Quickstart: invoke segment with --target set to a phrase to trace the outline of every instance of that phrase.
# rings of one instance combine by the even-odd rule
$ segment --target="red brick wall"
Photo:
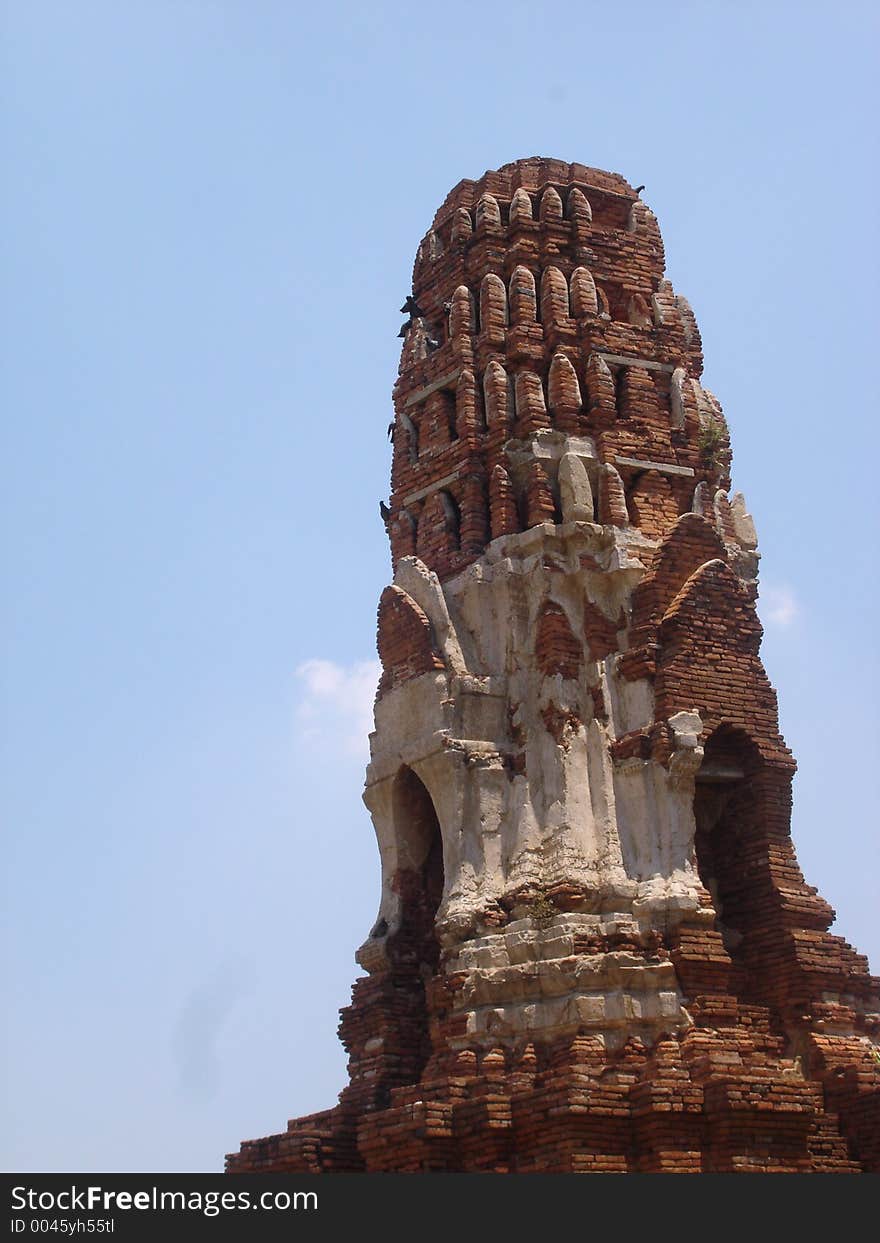
[[[383,672],[380,690],[385,690],[433,669],[443,669],[444,663],[435,648],[430,623],[424,612],[408,594],[396,586],[388,586],[381,595],[378,613],[378,631],[377,644]]]
[[[544,605],[537,622],[535,645],[535,655],[538,668],[546,675],[560,674],[564,679],[575,679],[579,677],[583,664],[584,656],[582,643],[574,636],[564,610],[557,604],[551,601]]]
[[[699,459],[699,421],[693,417],[683,429],[672,428],[669,375],[678,366],[698,378],[703,363],[691,312],[672,295],[663,275],[663,248],[656,222],[624,180],[580,166],[528,160],[461,186],[440,211],[420,250],[414,270],[413,293],[423,316],[405,341],[396,388],[391,531],[395,558],[408,539],[394,524],[400,510],[428,503],[411,500],[451,476],[480,476],[486,488],[496,465],[509,466],[504,447],[512,431],[522,437],[543,426],[575,434],[598,433],[601,460],[635,456],[694,470],[674,482],[652,471],[637,484],[629,518],[655,536],[686,506],[685,492],[705,477],[715,487],[721,477]],[[418,554],[443,578],[458,572],[481,551],[492,534],[489,523],[467,545],[452,550],[437,531]],[[648,360],[654,367],[613,364],[618,387],[601,354]],[[517,497],[523,521],[547,520],[547,511]],[[508,381],[518,396],[515,416],[506,392]],[[461,503],[455,482],[443,486]],[[440,343],[434,350],[423,345],[426,335]],[[408,426],[418,428],[418,452]]]

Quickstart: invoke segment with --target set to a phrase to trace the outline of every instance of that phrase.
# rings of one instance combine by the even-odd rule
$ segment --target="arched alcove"
[[[423,974],[435,972],[439,958],[439,945],[435,929],[435,920],[444,890],[443,848],[441,830],[432,799],[425,785],[411,768],[403,765],[395,778],[392,799],[393,820],[400,866],[395,878],[401,902],[401,919],[395,947],[409,961],[417,963]]]
[[[701,881],[711,895],[717,918],[717,927],[731,956],[737,958],[740,945],[752,925],[751,908],[754,904],[756,878],[749,867],[747,843],[757,814],[756,797],[752,779],[761,761],[756,746],[745,732],[723,724],[714,731],[704,745],[704,758],[696,776],[694,805],[696,861]]]

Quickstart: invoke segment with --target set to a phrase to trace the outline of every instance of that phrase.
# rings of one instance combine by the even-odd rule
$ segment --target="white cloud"
[[[381,669],[379,661],[375,659],[344,665],[325,659],[315,658],[302,662],[295,671],[299,684],[299,695],[295,710],[297,731],[300,740],[338,747],[351,757],[366,757],[368,735],[373,726],[373,704]]]
[[[800,608],[794,592],[789,586],[765,586],[761,591],[761,615],[768,623],[783,628],[791,625],[799,615]]]

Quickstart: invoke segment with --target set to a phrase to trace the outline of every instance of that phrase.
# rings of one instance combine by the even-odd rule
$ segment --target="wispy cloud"
[[[219,1086],[220,1068],[216,1045],[224,1024],[235,1006],[252,985],[252,974],[242,961],[236,959],[223,962],[193,985],[183,1003],[177,1016],[173,1034],[173,1052],[177,1067],[181,1094],[198,1103],[203,1103],[214,1097]]]
[[[373,724],[373,704],[381,668],[378,660],[366,660],[344,665],[326,659],[314,658],[301,663],[295,671],[298,681],[299,696],[296,705],[296,724],[300,739],[322,745],[331,743],[352,756],[365,756],[367,749],[367,739]]]
[[[799,615],[800,607],[794,592],[790,587],[784,585],[763,587],[761,591],[761,605],[760,612],[763,619],[768,623],[782,628],[789,627]]]

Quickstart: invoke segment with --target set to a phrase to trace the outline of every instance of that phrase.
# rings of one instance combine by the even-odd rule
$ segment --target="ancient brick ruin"
[[[741,494],[729,498],[731,443],[718,400],[702,386],[701,338],[691,309],[665,278],[663,246],[655,217],[623,177],[578,165],[531,158],[457,185],[418,250],[394,402],[392,492],[386,519],[395,578],[379,601],[378,647],[382,665],[365,795],[378,837],[383,873],[380,913],[357,958],[364,970],[340,1023],[351,1076],[334,1109],[292,1121],[283,1133],[243,1143],[229,1171],[856,1172],[880,1167],[877,983],[860,954],[828,930],[834,912],[801,875],[790,836],[792,757],[778,729],[776,697],[759,658],[756,534]]]

